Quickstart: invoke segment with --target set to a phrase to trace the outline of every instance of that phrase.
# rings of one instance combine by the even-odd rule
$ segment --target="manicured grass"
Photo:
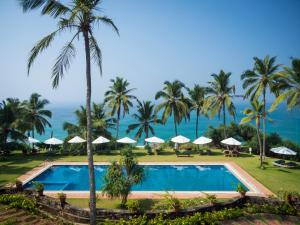
[[[267,158],[266,161],[265,169],[263,170],[259,168],[259,157],[246,154],[242,154],[241,157],[234,158],[230,157],[224,157],[221,150],[213,150],[211,155],[199,155],[195,153],[190,156],[192,157],[177,157],[172,149],[165,150],[161,155],[147,155],[145,149],[138,149],[134,151],[139,162],[182,162],[186,161],[195,162],[205,162],[232,161],[236,163],[269,189],[276,194],[280,190],[282,189],[290,191],[296,191],[300,190],[300,168],[293,169],[289,169],[274,167],[272,164],[273,158]],[[14,182],[15,179],[22,174],[33,168],[42,162],[47,159],[61,161],[72,162],[70,161],[79,162],[87,162],[86,156],[62,156],[58,155],[54,156],[50,156],[44,153],[39,154],[34,156],[30,155],[25,156],[17,152],[15,152],[0,161],[0,184],[4,184],[10,182]],[[94,155],[94,161],[99,162],[108,162],[119,159],[120,157],[119,151],[112,151],[112,154],[100,155]]]

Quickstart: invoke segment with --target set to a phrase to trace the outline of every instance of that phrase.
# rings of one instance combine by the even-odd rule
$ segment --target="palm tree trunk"
[[[263,94],[263,160],[265,160],[266,144],[266,90],[264,87]]]
[[[176,133],[178,133],[177,130],[177,125],[175,115],[174,116],[174,124],[175,132],[175,136],[179,135]]]
[[[90,224],[92,225],[96,225],[96,203],[95,182],[94,168],[93,155],[92,147],[91,126],[91,75],[90,54],[89,41],[88,34],[87,30],[83,32],[85,45],[86,61],[86,80],[87,84],[86,101],[86,105],[87,127],[87,149],[88,161],[89,177],[90,199],[90,205],[89,203],[90,211]]]
[[[224,138],[227,138],[226,129],[226,117],[225,106],[225,102],[223,101],[222,105],[223,105],[222,109],[223,107],[223,119],[224,133]]]
[[[262,151],[262,147],[260,133],[260,125],[257,125],[256,129],[257,131],[257,136],[259,145],[260,153],[260,168],[263,168],[263,164]]]
[[[117,117],[116,132],[116,140],[115,147],[117,150],[117,142],[119,135],[119,130],[120,116],[120,108],[119,108],[117,113]]]
[[[196,117],[196,138],[198,138],[198,127],[199,113],[199,109],[197,109],[196,114],[197,114]]]

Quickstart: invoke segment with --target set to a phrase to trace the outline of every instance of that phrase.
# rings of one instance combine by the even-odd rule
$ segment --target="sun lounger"
[[[294,168],[298,166],[296,163],[292,162],[285,163],[285,161],[283,160],[278,160],[271,163],[275,166],[276,166],[284,168]]]
[[[231,153],[232,157],[238,157],[239,156],[239,152],[237,150],[233,150]]]
[[[179,150],[175,150],[175,152],[178,158],[179,157],[190,157],[190,153],[188,151],[180,152]]]
[[[227,157],[231,156],[230,153],[230,151],[228,150],[224,150],[223,152],[225,157]]]

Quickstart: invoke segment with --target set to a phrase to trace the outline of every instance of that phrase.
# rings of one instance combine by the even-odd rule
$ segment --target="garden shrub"
[[[126,207],[127,209],[132,212],[141,212],[142,210],[141,206],[140,201],[136,200],[129,200],[128,202],[127,200]]]
[[[0,203],[7,205],[8,205],[13,208],[18,208],[23,209],[30,212],[35,213],[37,212],[37,208],[35,202],[31,199],[21,194],[3,194],[1,195],[0,196]]]

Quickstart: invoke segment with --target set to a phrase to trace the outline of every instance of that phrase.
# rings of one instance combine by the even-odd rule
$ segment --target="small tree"
[[[121,206],[123,209],[126,205],[128,196],[130,193],[133,185],[141,183],[144,177],[144,171],[143,167],[139,166],[137,161],[134,157],[132,151],[130,149],[122,151],[122,158],[119,163],[115,161],[110,165],[104,178],[104,185],[102,188],[103,193],[107,195],[111,198],[115,198],[120,197],[121,199]]]

